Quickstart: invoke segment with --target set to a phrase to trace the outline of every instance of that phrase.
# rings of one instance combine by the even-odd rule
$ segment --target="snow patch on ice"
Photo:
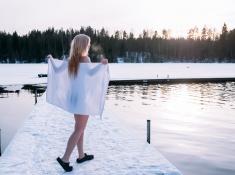
[[[187,78],[235,78],[235,63],[127,63],[121,64],[113,63],[109,63],[110,74],[111,80],[127,80],[131,79],[135,80],[142,79],[164,79]],[[0,64],[0,85],[25,84],[30,84],[47,83],[47,77],[39,78],[37,74],[47,74],[47,64]]]

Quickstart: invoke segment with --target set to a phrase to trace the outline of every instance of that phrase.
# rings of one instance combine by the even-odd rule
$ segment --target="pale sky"
[[[17,31],[20,34],[25,34],[34,29],[44,30],[51,27],[67,29],[69,28],[80,29],[81,26],[90,26],[100,30],[103,27],[109,30],[111,35],[114,30],[125,30],[129,32],[140,33],[144,29],[157,30],[160,34],[163,28],[172,30],[172,36],[185,36],[188,30],[196,25],[201,29],[205,24],[210,28],[216,28],[220,33],[223,23],[226,22],[229,29],[235,28],[235,0],[152,0],[70,0],[0,0],[0,30],[12,33],[13,31]]]

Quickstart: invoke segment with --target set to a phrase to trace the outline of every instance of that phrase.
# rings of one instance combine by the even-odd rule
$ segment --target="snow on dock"
[[[157,82],[162,82],[162,80],[177,81],[181,82],[184,81],[196,80],[203,81],[203,80],[208,81],[212,80],[218,81],[235,80],[235,63],[124,63],[120,64],[114,63],[109,63],[111,82],[115,82],[130,81],[138,82],[138,80],[146,80],[150,81],[153,80]],[[38,78],[38,74],[47,74],[47,64],[0,64],[0,74],[1,76],[0,81],[0,85],[25,84],[30,84],[47,83],[47,77]]]
[[[127,175],[177,175],[182,174],[169,162],[151,145],[147,143],[145,137],[134,133],[131,128],[125,128],[120,122],[111,109],[105,108],[102,121],[98,116],[90,116],[88,124],[85,133],[84,151],[88,153],[94,154],[95,158],[91,161],[80,164],[76,164],[77,150],[75,149],[71,157],[70,162],[74,166],[74,170],[67,174],[96,175],[120,175],[118,174]],[[45,102],[45,92],[42,97],[40,97],[37,104],[32,111],[16,134],[11,142],[5,150],[0,158],[0,174],[11,174],[23,175],[27,174],[40,175],[64,174],[64,172],[56,161],[56,156],[61,156],[66,146],[67,140],[73,129],[74,125],[73,115],[66,112]]]

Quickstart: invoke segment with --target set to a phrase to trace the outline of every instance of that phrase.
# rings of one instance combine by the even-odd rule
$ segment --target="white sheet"
[[[80,63],[77,76],[75,79],[69,77],[68,72],[68,60],[61,60],[50,58],[48,61],[48,76],[47,83],[46,98],[47,102],[56,106],[64,110],[74,114],[94,115],[98,115],[102,116],[104,106],[105,102],[105,96],[107,92],[109,80],[110,80],[109,69],[108,64],[106,65],[99,63]]]

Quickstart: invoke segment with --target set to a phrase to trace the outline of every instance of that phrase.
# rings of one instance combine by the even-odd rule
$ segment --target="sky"
[[[144,30],[142,29],[157,30],[160,34],[163,29],[170,30],[172,36],[186,36],[188,30],[196,25],[200,29],[205,25],[209,28],[216,28],[219,33],[225,21],[229,29],[235,29],[235,0],[152,0],[71,0],[0,0],[0,31],[12,32],[17,31],[20,35],[25,34],[34,29],[44,30],[50,27],[67,29],[71,28],[78,29],[82,26],[90,26],[100,30],[103,27],[109,30],[111,35],[116,30],[124,30],[138,34]]]

